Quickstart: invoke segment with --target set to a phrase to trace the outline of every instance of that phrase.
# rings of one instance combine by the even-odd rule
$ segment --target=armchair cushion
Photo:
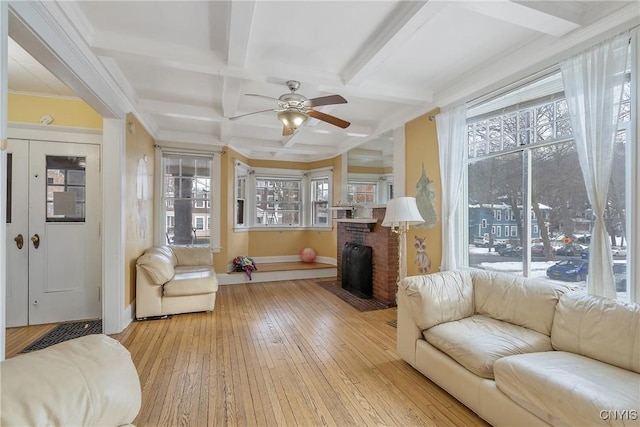
[[[211,265],[213,264],[213,256],[210,248],[203,247],[183,246],[171,246],[171,249],[177,260],[177,265],[186,266]]]
[[[175,269],[176,272],[172,280],[168,281],[164,286],[164,296],[177,296],[194,295],[209,294],[213,292],[217,292],[218,286],[217,279],[212,268],[206,268],[195,266],[187,266],[183,267],[179,266]]]

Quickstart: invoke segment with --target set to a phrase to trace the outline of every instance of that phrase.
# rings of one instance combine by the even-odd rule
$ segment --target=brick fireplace
[[[342,280],[342,252],[346,242],[352,242],[372,247],[373,279],[373,298],[390,306],[395,306],[395,300],[397,289],[396,281],[397,277],[398,243],[397,235],[391,232],[389,227],[382,227],[381,224],[385,214],[386,207],[373,207],[371,219],[358,219],[346,218],[346,210],[337,210],[337,279],[340,284]]]

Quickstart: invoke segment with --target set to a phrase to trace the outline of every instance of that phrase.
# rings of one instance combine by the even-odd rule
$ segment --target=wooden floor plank
[[[395,308],[362,313],[310,280],[297,280],[220,286],[214,312],[177,315],[163,320],[134,321],[122,334],[112,335],[129,349],[139,374],[143,392],[142,409],[133,424],[140,426],[366,426],[370,425],[487,426],[480,418],[396,356],[396,329],[386,323],[396,318]],[[7,356],[12,356],[55,325],[7,329]]]

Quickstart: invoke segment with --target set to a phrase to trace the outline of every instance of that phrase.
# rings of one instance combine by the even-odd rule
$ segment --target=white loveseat
[[[210,311],[214,309],[218,283],[213,266],[213,257],[210,249],[203,247],[175,246],[161,246],[147,249],[137,260],[136,273],[136,319],[191,312]]]
[[[481,271],[453,271],[404,278],[399,284],[398,297],[397,350],[401,357],[484,419],[495,426],[555,425],[560,426],[640,425],[640,306],[587,295],[540,279],[524,279],[515,276]]]
[[[117,341],[105,335],[88,335],[0,362],[0,425],[4,427],[15,426],[118,426],[132,424],[141,406],[141,387],[137,372],[128,350]]]

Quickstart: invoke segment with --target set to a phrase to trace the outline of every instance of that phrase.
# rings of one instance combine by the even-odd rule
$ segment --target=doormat
[[[317,284],[343,300],[355,308],[360,311],[370,311],[390,308],[392,306],[373,299],[360,298],[348,291],[342,288],[341,284],[336,281],[318,281]]]
[[[52,345],[80,337],[93,334],[102,334],[102,320],[94,320],[92,321],[87,321],[67,323],[63,323],[57,326],[52,330],[19,352],[22,353],[26,353],[46,348]]]

